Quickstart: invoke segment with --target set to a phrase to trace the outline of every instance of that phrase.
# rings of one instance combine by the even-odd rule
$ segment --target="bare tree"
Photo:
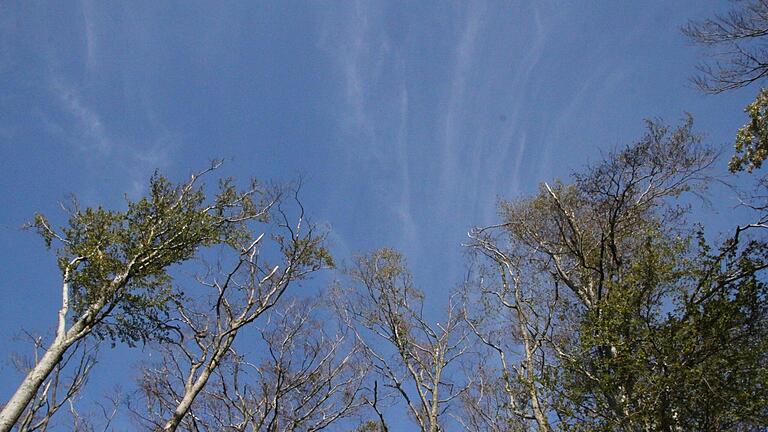
[[[411,276],[406,269],[401,254],[389,249],[381,249],[358,259],[355,267],[348,272],[356,286],[351,289],[338,288],[334,298],[337,303],[337,309],[364,346],[374,371],[406,407],[421,431],[434,432],[442,430],[441,417],[451,407],[451,402],[466,390],[467,386],[454,382],[451,369],[467,352],[467,333],[462,316],[462,311],[454,305],[454,295],[450,299],[447,310],[439,323],[430,324],[424,314],[424,295],[413,286]],[[382,413],[372,401],[372,407],[381,421],[382,429],[387,427]],[[385,342],[387,346],[383,348],[381,342]],[[373,401],[379,396],[374,393]]]
[[[168,324],[179,336],[160,349],[165,350],[165,363],[161,365],[162,375],[177,378],[182,386],[177,386],[173,381],[156,376],[143,387],[156,410],[149,413],[148,419],[159,423],[154,426],[166,431],[176,430],[189,414],[195,400],[202,392],[218,368],[230,355],[237,335],[276,304],[291,284],[322,268],[334,266],[330,256],[322,244],[325,236],[316,234],[316,228],[305,220],[304,211],[295,192],[293,197],[297,208],[296,220],[292,223],[278,195],[270,204],[273,209],[274,231],[270,232],[271,242],[266,242],[264,232],[249,243],[237,245],[240,253],[229,271],[221,273],[221,267],[212,275],[199,277],[198,282],[207,292],[208,301],[196,306],[191,301],[180,301],[176,303],[175,319]],[[198,428],[195,414],[186,420]]]
[[[510,381],[496,364],[496,358],[491,354],[488,358],[479,357],[477,362],[468,367],[465,373],[470,374],[474,377],[472,384],[461,397],[462,409],[454,414],[456,420],[464,430],[476,432],[487,431],[495,432],[518,431],[530,431],[532,418],[525,415],[520,409],[519,404],[514,407],[511,406],[509,384],[519,384],[513,377]],[[515,396],[515,402],[526,392],[520,387],[511,390]]]
[[[251,403],[238,405],[245,418],[250,418],[251,430],[280,431],[318,431],[357,413],[363,402],[359,397],[366,371],[360,359],[360,347],[354,339],[325,324],[320,320],[328,321],[327,311],[317,311],[316,305],[294,302],[272,315],[261,331],[261,336],[267,348],[268,356],[258,365],[248,364],[256,384],[253,389],[243,388],[251,395],[246,399]]]
[[[104,395],[102,399],[94,402],[92,408],[83,412],[77,409],[76,404],[70,403],[69,408],[71,419],[70,429],[74,432],[94,432],[99,431],[106,432],[111,430],[112,424],[120,409],[125,403],[123,394],[117,387],[115,390]]]
[[[768,0],[747,0],[738,2],[743,6],[723,15],[697,22],[690,22],[683,27],[683,33],[696,43],[710,49],[713,61],[699,66],[700,75],[694,78],[694,82],[699,88],[708,93],[718,93],[749,85],[768,76],[768,55],[763,38],[768,37]]]
[[[470,418],[477,419],[474,430],[492,429],[505,431],[513,422],[520,430],[529,429],[531,420],[539,431],[551,431],[548,419],[549,409],[541,384],[545,379],[548,359],[545,354],[545,342],[550,339],[558,293],[557,285],[550,290],[542,287],[548,280],[541,281],[537,274],[547,271],[540,268],[531,268],[525,257],[503,248],[496,232],[501,230],[501,226],[492,226],[472,230],[469,234],[471,241],[467,246],[490,261],[490,267],[481,265],[476,283],[468,283],[466,289],[466,307],[471,308],[465,314],[468,325],[477,338],[497,360],[495,368],[486,360],[477,368],[483,372],[482,378],[476,382],[473,391],[464,398],[466,410],[473,414]]]
[[[261,220],[266,214],[260,186],[254,181],[246,191],[238,191],[231,180],[222,180],[218,194],[209,201],[199,183],[199,179],[220,166],[216,161],[209,169],[194,175],[184,184],[174,185],[158,174],[151,180],[149,196],[136,201],[129,201],[127,211],[110,211],[101,207],[82,210],[76,205],[70,210],[69,225],[57,231],[43,215],[37,215],[33,225],[49,246],[55,243],[60,246],[57,253],[62,276],[61,305],[54,339],[0,412],[0,432],[7,432],[15,425],[40,388],[69,350],[85,337],[92,334],[128,342],[144,341],[160,335],[156,322],[161,319],[173,297],[167,267],[189,260],[199,248],[219,244],[229,244],[249,238],[248,222]]]
[[[218,367],[213,370],[209,383],[200,393],[178,425],[180,429],[188,431],[318,431],[355,414],[362,404],[359,394],[365,373],[358,358],[359,352],[354,341],[337,332],[329,335],[315,304],[294,299],[285,305],[272,310],[258,330],[265,354],[252,360],[230,348]],[[147,413],[142,415],[144,422],[153,427],[162,427],[163,419],[178,406],[176,400],[183,399],[183,382],[190,382],[190,352],[182,346],[169,346],[161,364],[144,369],[141,386],[148,405]],[[187,369],[180,363],[187,363]]]
[[[355,430],[357,432],[389,432],[389,428],[382,410],[382,401],[378,386],[378,380],[374,379],[373,384],[371,388],[364,388],[364,393],[362,397],[363,403],[369,407],[376,415],[376,420],[368,420],[359,425]]]

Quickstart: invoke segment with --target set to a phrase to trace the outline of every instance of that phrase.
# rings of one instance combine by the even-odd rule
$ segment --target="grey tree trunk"
[[[70,305],[69,294],[69,274],[81,260],[80,256],[71,261],[64,275],[64,282],[62,286],[62,305],[58,313],[58,320],[55,338],[38,363],[31,369],[14,394],[0,412],[0,432],[9,432],[13,426],[17,423],[30,402],[35,396],[41,386],[61,360],[65,352],[75,343],[89,333],[93,327],[92,318],[105,304],[103,300],[96,303],[67,330],[66,321]],[[125,277],[116,278],[111,286],[119,287]]]
[[[206,365],[206,367],[194,383],[193,386],[186,391],[184,396],[177,406],[169,420],[167,421],[162,430],[165,432],[169,432],[176,431],[181,422],[188,412],[194,400],[206,384],[213,369]]]
[[[29,403],[35,396],[40,387],[50,374],[59,362],[66,351],[74,341],[69,341],[65,339],[55,341],[48,349],[40,360],[27,375],[16,391],[7,403],[0,413],[0,432],[9,432],[19,419]]]
[[[229,335],[216,350],[199,375],[192,385],[185,389],[185,394],[179,403],[171,416],[162,429],[165,432],[171,432],[176,431],[183,419],[189,411],[193,402],[206,385],[212,373],[216,368],[231,346],[235,338],[236,332]]]

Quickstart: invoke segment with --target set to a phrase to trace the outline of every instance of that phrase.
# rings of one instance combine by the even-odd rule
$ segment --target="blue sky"
[[[0,351],[4,360],[18,345],[11,340],[23,327],[43,333],[54,328],[60,283],[54,260],[34,235],[19,228],[39,210],[61,221],[57,203],[73,192],[86,205],[120,206],[124,195],[140,197],[155,168],[179,180],[216,158],[226,158],[225,174],[283,181],[304,177],[303,199],[315,222],[329,224],[332,249],[341,262],[356,253],[387,245],[404,251],[418,283],[438,309],[462,277],[463,261],[461,245],[470,226],[494,223],[496,199],[533,192],[539,182],[565,176],[604,152],[641,135],[644,117],[661,117],[674,124],[690,111],[710,144],[725,146],[726,154],[754,89],[705,97],[687,82],[701,54],[678,31],[687,20],[706,17],[731,6],[726,1],[697,1],[317,2],[3,2],[0,6],[0,192],[5,200],[0,216]],[[0,397],[6,398],[19,382],[7,362],[0,364]],[[132,359],[105,350],[101,364],[125,369]],[[109,377],[101,372],[98,385],[109,386]]]

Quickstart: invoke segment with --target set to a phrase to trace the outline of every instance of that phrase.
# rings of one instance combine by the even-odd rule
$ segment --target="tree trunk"
[[[66,328],[66,319],[69,309],[69,274],[77,265],[82,260],[78,257],[71,261],[64,275],[64,282],[62,286],[62,305],[58,313],[57,328],[55,338],[41,359],[27,375],[14,394],[0,412],[0,432],[9,432],[19,419],[30,402],[36,395],[40,387],[45,381],[70,347],[91,330],[86,323],[90,320],[90,316],[101,308],[104,303],[99,302],[92,306],[89,311],[68,330]]]
[[[21,384],[0,413],[0,432],[9,432],[19,419],[29,403],[35,396],[40,387],[60,361],[66,351],[74,342],[66,339],[61,340],[57,340],[50,346],[41,359],[32,369],[27,375]]]
[[[182,420],[188,412],[194,400],[204,387],[208,380],[213,369],[207,366],[200,375],[189,390],[185,392],[184,396],[179,403],[173,413],[170,419],[167,421],[162,430],[166,432],[176,431]]]
[[[195,399],[203,389],[207,383],[211,374],[218,365],[221,360],[228,351],[234,340],[234,336],[230,335],[214,354],[210,361],[205,366],[200,375],[194,382],[192,386],[185,390],[185,394],[179,402],[170,419],[167,421],[162,430],[166,432],[176,431],[184,417],[187,415],[191,406]]]

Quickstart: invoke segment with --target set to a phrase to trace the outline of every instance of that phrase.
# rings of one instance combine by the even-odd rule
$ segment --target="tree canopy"
[[[746,109],[748,120],[737,132],[728,171],[756,181],[759,193],[748,195],[729,183],[727,192],[741,197],[749,222],[735,223],[722,202],[711,202],[711,188],[724,184],[718,149],[707,142],[688,114],[675,126],[658,119],[647,120],[641,137],[601,154],[566,178],[544,181],[526,195],[498,199],[494,223],[469,229],[464,277],[432,298],[422,289],[404,253],[385,246],[336,262],[328,245],[328,230],[311,222],[300,199],[301,183],[280,186],[253,180],[243,183],[219,175],[220,161],[178,183],[157,172],[149,178],[144,195],[119,207],[66,205],[62,226],[37,213],[29,225],[57,257],[60,303],[52,339],[27,333],[32,355],[13,359],[22,381],[0,411],[0,431],[48,431],[62,418],[65,430],[110,430],[119,412],[137,429],[157,431],[305,432],[327,430],[390,432],[405,424],[421,432],[472,431],[755,431],[768,429],[768,206],[765,193],[768,177],[755,175],[768,157],[768,89],[761,88]],[[743,0],[729,13],[686,25],[682,32],[712,55],[693,80],[703,92],[715,94],[761,84],[768,75],[768,0]],[[113,377],[129,389],[103,399],[89,393],[88,378],[98,363],[102,343],[142,349],[136,377]],[[699,222],[698,204],[723,209],[717,232]],[[311,277],[323,270],[327,276],[309,288]],[[98,409],[80,410],[86,402]]]

